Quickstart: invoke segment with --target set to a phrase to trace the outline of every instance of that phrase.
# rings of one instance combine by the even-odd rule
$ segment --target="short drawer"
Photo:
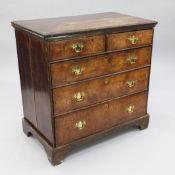
[[[149,74],[149,67],[141,69],[134,71],[128,72],[120,74],[88,81],[72,85],[53,89],[54,115],[58,115],[90,105],[117,97],[118,96],[125,95],[133,93],[138,92],[147,88],[148,84]]]
[[[108,51],[117,50],[128,48],[143,46],[149,45],[152,44],[153,36],[153,30],[151,29],[149,30],[135,31],[131,32],[121,33],[113,34],[109,34],[107,37],[107,49]]]
[[[50,61],[63,59],[64,58],[76,57],[86,55],[94,54],[102,52],[106,51],[105,50],[105,36],[101,35],[98,36],[82,37],[81,38],[69,39],[58,41],[53,41],[49,42],[48,46],[49,48],[48,54],[47,58],[48,57]]]
[[[150,47],[144,47],[146,48],[133,49],[131,50],[118,52],[110,54],[106,54],[101,56],[96,56],[84,59],[75,60],[71,61],[67,61],[53,64],[51,64],[52,86],[57,86],[61,85],[68,84],[71,82],[75,82],[76,81],[94,77],[125,70],[136,68],[150,64],[151,56],[151,52],[152,48]]]
[[[55,119],[56,140],[57,146],[66,144],[78,139],[95,133],[104,130],[121,123],[144,116],[147,112],[146,110],[147,102],[147,92],[143,92],[138,94],[133,95],[123,98],[111,101],[100,105],[76,112],[68,114],[63,117]]]

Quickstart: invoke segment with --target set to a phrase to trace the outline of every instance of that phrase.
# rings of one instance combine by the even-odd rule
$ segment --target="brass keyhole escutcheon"
[[[125,83],[127,84],[129,88],[133,87],[136,83],[136,81],[134,80],[129,80]]]
[[[137,57],[135,56],[131,56],[126,60],[128,60],[130,64],[135,64],[137,59]]]
[[[109,63],[109,57],[110,56],[106,55],[104,57],[105,62],[108,63]]]
[[[84,46],[84,45],[80,43],[76,43],[72,45],[73,50],[77,53],[81,52]]]
[[[84,99],[85,95],[85,93],[83,92],[78,92],[74,94],[73,97],[77,102],[82,101]]]
[[[109,80],[107,79],[105,79],[104,82],[105,85],[109,84]]]
[[[84,68],[80,66],[77,66],[73,68],[72,71],[75,75],[81,75],[83,73],[84,69]]]
[[[132,43],[130,44],[134,44],[133,45],[137,43],[138,39],[139,40],[137,36],[133,35],[128,38],[128,40]]]
[[[85,128],[86,124],[87,123],[83,120],[84,121],[79,121],[75,124],[75,128],[78,128],[76,129],[81,130]]]
[[[135,106],[133,105],[131,105],[127,107],[126,110],[129,114],[132,114],[135,110]]]

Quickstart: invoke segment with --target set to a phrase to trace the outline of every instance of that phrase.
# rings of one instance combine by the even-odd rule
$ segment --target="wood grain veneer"
[[[40,141],[46,151],[49,161],[54,165],[60,164],[68,152],[75,148],[115,132],[124,128],[136,126],[140,129],[144,129],[148,127],[149,121],[149,115],[147,112],[147,108],[151,62],[154,28],[157,22],[150,20],[112,12],[107,13],[103,13],[70,17],[17,21],[11,22],[15,30],[18,60],[21,86],[23,109],[23,131],[28,136],[32,135]]]
[[[80,108],[91,105],[95,103],[104,102],[102,101],[108,100],[112,98],[116,98],[117,96],[121,96],[125,94],[129,95],[129,94],[141,91],[145,89],[147,89],[148,85],[149,75],[149,66],[148,68],[144,68],[139,70],[129,72],[103,78],[93,80],[72,85],[54,89],[53,92],[54,111],[54,115],[60,115],[67,112]],[[77,101],[74,97],[73,99],[74,94],[78,93],[79,92],[83,92],[84,96],[82,101]],[[128,87],[127,81],[128,81],[131,80],[136,81],[133,87]]]
[[[70,83],[75,82],[86,79],[104,75],[127,70],[137,68],[144,66],[150,65],[151,61],[151,59],[152,47],[148,47],[140,48],[124,51],[101,55],[93,57],[94,56],[83,59],[80,59],[52,64],[51,65],[52,83],[53,87],[59,86],[67,84],[72,84]],[[72,71],[76,68],[81,68],[83,72],[77,75]],[[131,64],[130,61],[133,57],[136,58],[136,62]]]

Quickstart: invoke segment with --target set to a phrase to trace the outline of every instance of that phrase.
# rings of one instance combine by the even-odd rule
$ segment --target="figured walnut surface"
[[[138,94],[108,102],[91,108],[66,115],[62,118],[56,118],[55,121],[56,137],[56,141],[57,145],[62,145],[73,141],[74,140],[81,138],[108,128],[120,123],[129,121],[130,120],[135,119],[146,114],[147,94],[147,92],[143,92]],[[85,121],[86,125],[84,129],[80,130],[74,126],[79,121]],[[131,105],[135,105],[135,109],[134,112],[129,114],[126,109],[126,108]]]
[[[148,84],[149,76],[149,67],[138,70],[129,72],[107,77],[81,83],[64,87],[54,89],[53,92],[54,109],[54,113],[55,115],[59,115],[70,111],[93,104],[114,98],[118,96],[125,95],[141,91],[147,88]],[[78,101],[73,97],[73,95],[79,92],[83,92],[84,96],[82,101]],[[135,85],[132,87],[128,87],[127,83],[125,83],[129,80],[133,80],[136,81]]]
[[[69,61],[52,64],[51,63],[52,84],[54,86],[64,85],[69,83],[74,82],[88,78],[90,78],[107,74],[131,69],[136,68],[140,68],[138,67],[149,65],[151,60],[151,54],[152,48],[150,47],[144,47],[146,48],[141,48],[130,50],[113,53],[97,56],[91,57],[84,59],[73,60]],[[81,74],[76,75],[74,71],[72,71],[76,68],[81,68],[82,70]],[[129,59],[133,57],[136,57],[136,62],[131,64]]]
[[[143,46],[152,44],[153,36],[153,31],[151,28],[150,30],[136,31],[122,33],[114,34],[109,34],[107,37],[107,50],[109,51],[114,50],[118,50],[128,48]],[[130,40],[129,39],[130,37],[134,37],[133,36],[138,38],[138,42],[137,40],[135,44],[132,44]]]
[[[147,104],[149,84],[153,35],[153,29],[157,22],[112,12],[89,15],[44,19],[11,22],[15,29],[21,85],[24,112],[23,127],[24,133],[28,136],[32,134],[41,142],[46,150],[49,159],[53,165],[60,164],[65,155],[69,150],[112,133],[121,128],[131,126],[138,126],[143,129],[148,127],[149,116],[147,113]],[[83,44],[83,49],[79,52],[71,47],[77,43]],[[86,125],[84,129],[78,129],[76,123],[81,121],[85,121]],[[132,43],[128,38],[132,36],[138,37],[137,43]],[[130,105],[135,107],[133,113],[128,113],[126,109]],[[75,74],[75,67],[83,67],[82,73]],[[128,62],[128,58],[133,56],[137,58],[135,63]],[[80,91],[83,95],[82,100],[75,95]],[[128,81],[134,80],[132,88],[127,85]]]
[[[140,25],[152,24],[154,25],[157,23],[154,21],[140,18],[113,12],[108,12],[104,13],[100,13],[87,15],[76,16],[66,17],[55,18],[41,19],[32,20],[18,21],[13,22],[12,25],[17,28],[20,28],[26,30],[31,31],[42,36],[57,35],[72,33],[81,32],[92,30],[96,30],[113,28],[126,27]]]
[[[60,41],[55,41],[49,42],[48,47],[49,45],[49,51],[47,56],[51,61],[55,60],[59,60],[65,58],[81,56],[86,55],[95,54],[106,51],[105,50],[105,36],[103,35],[98,35],[100,36],[96,36],[86,37],[86,36],[78,38],[73,39],[69,39]],[[82,50],[80,52],[76,52],[73,48],[74,43],[75,44],[82,44],[83,46]]]

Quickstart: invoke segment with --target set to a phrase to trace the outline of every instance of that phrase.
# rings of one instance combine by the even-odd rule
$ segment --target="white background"
[[[13,174],[48,175],[54,174],[73,175],[95,175],[99,174],[104,175],[108,174],[113,175],[129,175],[133,174],[137,175],[160,174],[158,175],[175,174],[175,111],[175,77],[175,36],[174,32],[175,28],[175,5],[174,0],[106,0],[89,0],[85,1],[81,0],[27,0],[0,0],[0,174],[5,175]],[[159,22],[155,30],[154,44],[151,76],[149,102],[148,111],[151,116],[150,124],[147,130],[140,131],[135,129],[131,129],[117,134],[107,139],[85,147],[68,155],[65,160],[61,165],[55,167],[51,166],[42,147],[37,140],[32,137],[28,138],[23,134],[21,124],[21,119],[23,115],[22,108],[21,95],[16,52],[15,37],[13,29],[10,25],[10,21],[17,20],[75,15],[102,12],[107,11],[114,11],[155,20]]]

